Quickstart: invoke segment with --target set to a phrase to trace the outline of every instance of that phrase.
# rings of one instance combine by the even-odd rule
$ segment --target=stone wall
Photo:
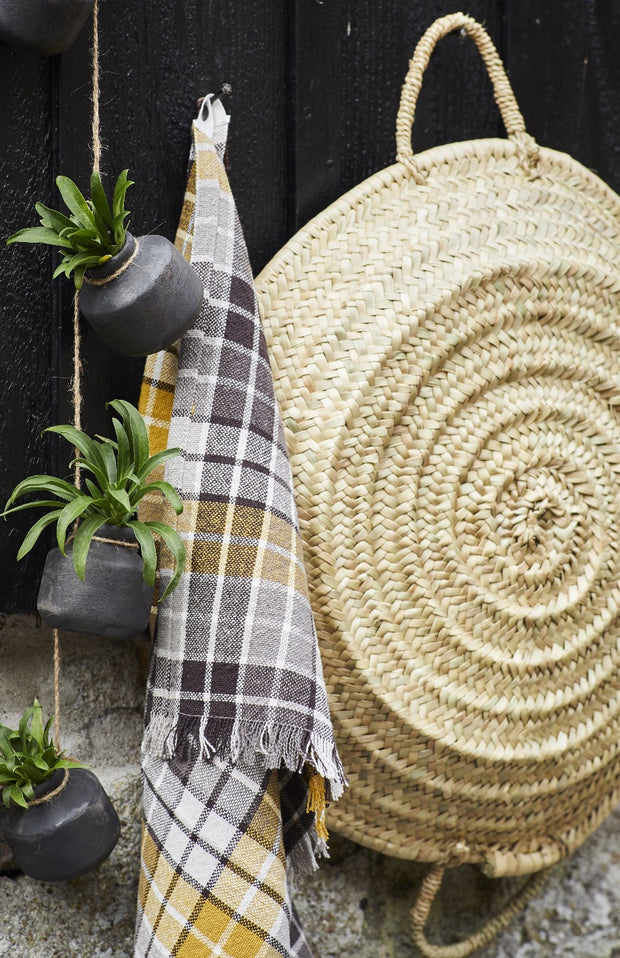
[[[132,940],[139,857],[139,759],[143,696],[150,647],[143,638],[124,643],[68,634],[62,636],[61,721],[63,749],[92,765],[112,798],[124,828],[118,846],[99,870],[67,884],[42,885],[16,872],[5,847],[0,846],[0,958],[132,958]],[[416,958],[408,933],[408,914],[426,867],[385,857],[332,835],[330,859],[296,893],[296,903],[317,958]],[[492,944],[478,954],[485,958],[620,958],[620,810],[615,812],[572,859],[554,869],[545,888]],[[53,711],[52,636],[31,617],[0,617],[0,654],[2,658],[0,721],[12,724],[37,695],[47,713]],[[452,871],[432,912],[428,935],[435,941],[447,942],[465,936],[505,901],[518,882],[488,880],[472,867]]]

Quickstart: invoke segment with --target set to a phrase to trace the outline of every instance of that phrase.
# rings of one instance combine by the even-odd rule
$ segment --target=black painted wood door
[[[102,172],[109,182],[126,166],[135,182],[128,196],[132,233],[159,232],[173,239],[183,194],[191,121],[198,97],[231,84],[227,106],[232,116],[228,155],[229,173],[254,268],[257,273],[293,232],[337,196],[394,159],[394,126],[401,84],[418,37],[433,20],[460,7],[449,0],[144,0],[100,0],[101,123],[104,145]],[[0,496],[3,502],[18,480],[33,473],[66,468],[66,450],[39,434],[46,424],[71,421],[72,330],[72,286],[65,280],[50,280],[57,256],[53,250],[21,246],[6,248],[3,239],[18,228],[35,223],[34,201],[58,205],[54,176],[64,172],[86,189],[90,167],[91,24],[87,24],[74,47],[62,56],[45,59],[0,44],[0,179],[3,186],[0,253]],[[541,4],[535,0],[471,0],[466,11],[485,24],[504,59],[529,130],[541,144],[572,154],[620,191],[620,4],[611,0],[568,0]],[[483,67],[472,42],[453,34],[440,43],[427,72],[412,137],[415,151],[448,141],[504,134]],[[137,401],[142,362],[111,354],[84,323],[82,327],[84,429],[108,432],[107,400],[118,397]],[[14,557],[29,519],[24,515],[0,524],[0,613],[33,611],[45,544],[18,565]]]

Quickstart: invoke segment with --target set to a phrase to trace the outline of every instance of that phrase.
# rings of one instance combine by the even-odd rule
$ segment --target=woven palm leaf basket
[[[327,819],[333,830],[389,855],[432,863],[411,916],[415,943],[426,955],[465,956],[489,939],[538,886],[547,869],[578,847],[620,799],[620,197],[571,157],[537,145],[528,134],[498,54],[482,26],[460,13],[437,20],[419,42],[405,80],[397,121],[397,160],[338,200],[291,239],[258,277],[257,286],[294,476],[310,588],[337,737],[351,786]],[[453,143],[413,155],[410,135],[423,74],[437,40],[458,28],[473,38],[488,68],[508,137]],[[475,862],[489,876],[530,875],[517,899],[489,925],[459,945],[432,945],[425,936],[426,918],[446,867]]]

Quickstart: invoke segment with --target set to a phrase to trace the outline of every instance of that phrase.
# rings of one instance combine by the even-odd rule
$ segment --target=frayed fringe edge
[[[330,858],[326,841],[317,837],[315,831],[311,829],[287,854],[287,879],[289,887],[293,890],[306,878],[318,870],[319,866],[318,858]]]
[[[301,729],[275,725],[271,726],[258,723],[244,723],[228,719],[212,718],[204,719],[194,716],[181,716],[173,722],[166,715],[151,715],[143,739],[143,752],[168,760],[173,759],[188,760],[199,755],[208,760],[216,757],[223,761],[252,763],[259,754],[267,769],[284,767],[300,773],[308,762],[325,780],[328,787],[330,801],[337,801],[348,783],[333,739]]]

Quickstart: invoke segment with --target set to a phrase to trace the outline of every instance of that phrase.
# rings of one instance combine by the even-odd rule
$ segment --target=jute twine
[[[139,544],[136,542],[129,542],[122,540],[109,538],[101,536],[93,535],[92,540],[100,542],[137,550],[139,549]]]
[[[620,799],[620,419],[620,198],[571,157],[538,146],[528,137],[503,68],[491,74],[509,138],[446,144],[414,156],[408,141],[424,67],[436,40],[455,29],[465,29],[498,65],[482,27],[459,13],[434,23],[412,61],[399,109],[398,163],[372,176],[314,219],[292,239],[258,277],[257,286],[294,476],[311,595],[337,739],[351,787],[329,813],[328,826],[369,847],[400,857],[450,865],[459,846],[491,876],[525,874],[546,868],[576,848]]]
[[[58,786],[51,791],[40,797],[28,802],[29,810],[36,806],[49,803],[63,791],[68,781],[69,770],[66,768],[62,770],[64,774],[61,781]]]
[[[98,0],[94,0],[92,34],[92,112],[91,133],[93,160],[93,171],[99,171],[102,148],[100,133],[99,101],[100,97],[99,84]],[[72,391],[74,427],[81,431],[82,390],[81,383],[83,368],[81,358],[81,337],[79,319],[79,295],[76,290],[73,302],[73,368]],[[61,659],[59,630],[53,629],[54,694],[55,719],[54,724],[56,749],[60,752],[60,677]],[[79,465],[75,465],[74,480],[76,488],[81,488],[81,471]],[[78,449],[75,456],[79,455]]]
[[[89,285],[96,286],[103,286],[108,284],[119,277],[121,275],[130,267],[138,255],[139,249],[139,241],[134,238],[134,247],[128,259],[112,273],[110,275],[100,278],[93,278],[85,276],[84,279]]]
[[[100,542],[117,546],[138,550],[140,547],[138,541],[127,541],[116,538],[110,538],[95,534],[92,537],[92,541]],[[73,534],[66,538],[66,545],[68,545],[74,540],[74,534]]]

